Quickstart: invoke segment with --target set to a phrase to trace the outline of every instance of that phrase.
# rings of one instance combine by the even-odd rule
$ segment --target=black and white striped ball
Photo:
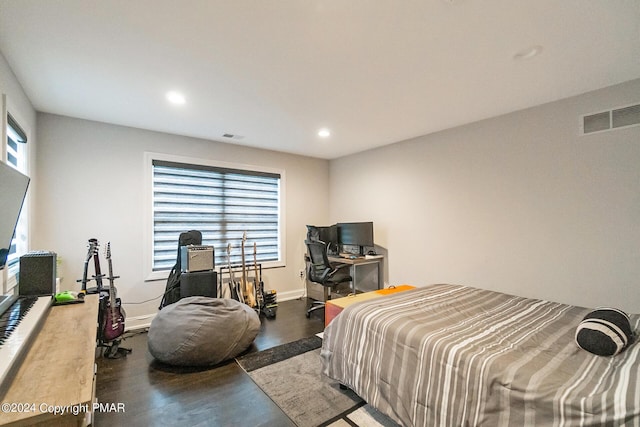
[[[593,311],[586,315],[579,325],[576,331],[575,340],[579,347],[594,354],[601,356],[613,356],[618,354],[624,350],[633,340],[633,333],[631,327],[629,316],[624,312],[614,308],[602,307]]]

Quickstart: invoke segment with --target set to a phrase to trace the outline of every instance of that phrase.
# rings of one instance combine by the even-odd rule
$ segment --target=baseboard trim
[[[157,314],[152,314],[150,315],[146,315],[130,317],[127,317],[125,321],[126,329],[128,331],[138,331],[149,328],[153,319]]]
[[[300,289],[298,290],[283,292],[278,292],[277,295],[277,300],[280,301],[286,301],[300,298],[300,297],[304,296],[304,289]]]
[[[149,328],[153,319],[157,313],[130,317],[126,317],[126,331],[138,331]],[[285,301],[297,299],[303,297],[305,293],[304,289],[294,290],[295,291],[279,292],[277,294],[277,301]]]

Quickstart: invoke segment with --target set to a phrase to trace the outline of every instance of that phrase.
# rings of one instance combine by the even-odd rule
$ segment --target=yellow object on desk
[[[399,285],[383,289],[348,296],[341,298],[326,301],[325,310],[325,327],[345,308],[351,304],[385,296],[388,295],[413,289],[416,287],[409,285]]]

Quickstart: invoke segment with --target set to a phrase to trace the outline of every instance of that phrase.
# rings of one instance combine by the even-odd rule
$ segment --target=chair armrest
[[[349,274],[350,264],[335,263],[331,264],[332,269],[327,276],[328,279],[333,279],[335,275],[339,276],[343,275],[345,277],[340,277],[339,281],[348,280],[348,281],[352,280]]]
[[[331,271],[329,274],[331,275],[340,270],[344,268],[350,268],[350,266],[349,264],[339,263],[331,263],[332,270]]]

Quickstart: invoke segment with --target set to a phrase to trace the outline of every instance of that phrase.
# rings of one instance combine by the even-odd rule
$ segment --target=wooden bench
[[[345,308],[351,304],[368,300],[381,297],[395,293],[413,289],[416,287],[409,285],[399,285],[383,289],[357,294],[344,297],[332,300],[327,300],[325,306],[325,327]]]

